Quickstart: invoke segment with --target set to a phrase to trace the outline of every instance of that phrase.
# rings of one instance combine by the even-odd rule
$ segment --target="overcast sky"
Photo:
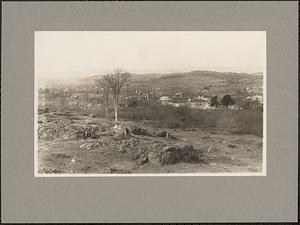
[[[114,68],[121,68],[132,73],[146,73],[159,72],[163,73],[174,72],[181,72],[195,70],[211,70],[223,72],[244,72],[251,73],[264,71],[266,53],[265,32],[261,31],[223,32],[208,31],[204,32],[167,32],[163,31],[153,32],[139,32],[119,31],[115,32],[81,31],[37,31],[35,34],[35,76],[38,78],[64,78],[81,77],[99,74],[103,74],[111,72]]]

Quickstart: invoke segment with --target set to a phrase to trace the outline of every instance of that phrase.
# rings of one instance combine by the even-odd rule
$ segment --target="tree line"
[[[231,96],[230,95],[226,95],[221,99],[220,100],[218,96],[216,96],[212,97],[211,102],[211,106],[216,107],[217,107],[222,104],[223,105],[227,108],[231,105],[234,105],[235,103],[235,102]]]

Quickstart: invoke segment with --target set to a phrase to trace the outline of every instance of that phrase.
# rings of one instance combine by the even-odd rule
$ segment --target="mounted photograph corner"
[[[34,175],[38,177],[69,176],[261,176],[266,176],[266,31],[34,31],[35,120]]]

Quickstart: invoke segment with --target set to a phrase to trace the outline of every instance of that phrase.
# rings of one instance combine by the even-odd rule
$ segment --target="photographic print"
[[[34,37],[35,89],[35,125],[34,172],[35,176],[262,176],[266,174],[266,31],[35,31]]]

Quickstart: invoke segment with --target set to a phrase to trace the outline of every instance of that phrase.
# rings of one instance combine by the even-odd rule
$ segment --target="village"
[[[135,107],[142,102],[157,102],[163,105],[169,105],[175,107],[185,106],[193,109],[212,110],[226,108],[233,110],[258,110],[263,111],[263,96],[254,91],[258,89],[257,87],[245,87],[243,95],[244,97],[238,101],[229,95],[220,96],[214,95],[209,95],[203,90],[197,90],[192,98],[190,94],[189,96],[184,96],[182,92],[178,92],[170,93],[170,95],[163,95],[154,91],[144,91],[140,90],[128,91],[121,96],[120,107]],[[91,109],[101,105],[103,101],[103,93],[101,89],[98,85],[95,85],[91,88],[74,88],[73,90],[70,88],[39,88],[39,94],[40,98],[48,98],[51,97],[65,99],[70,109],[74,108]],[[45,99],[39,102],[46,103]]]

